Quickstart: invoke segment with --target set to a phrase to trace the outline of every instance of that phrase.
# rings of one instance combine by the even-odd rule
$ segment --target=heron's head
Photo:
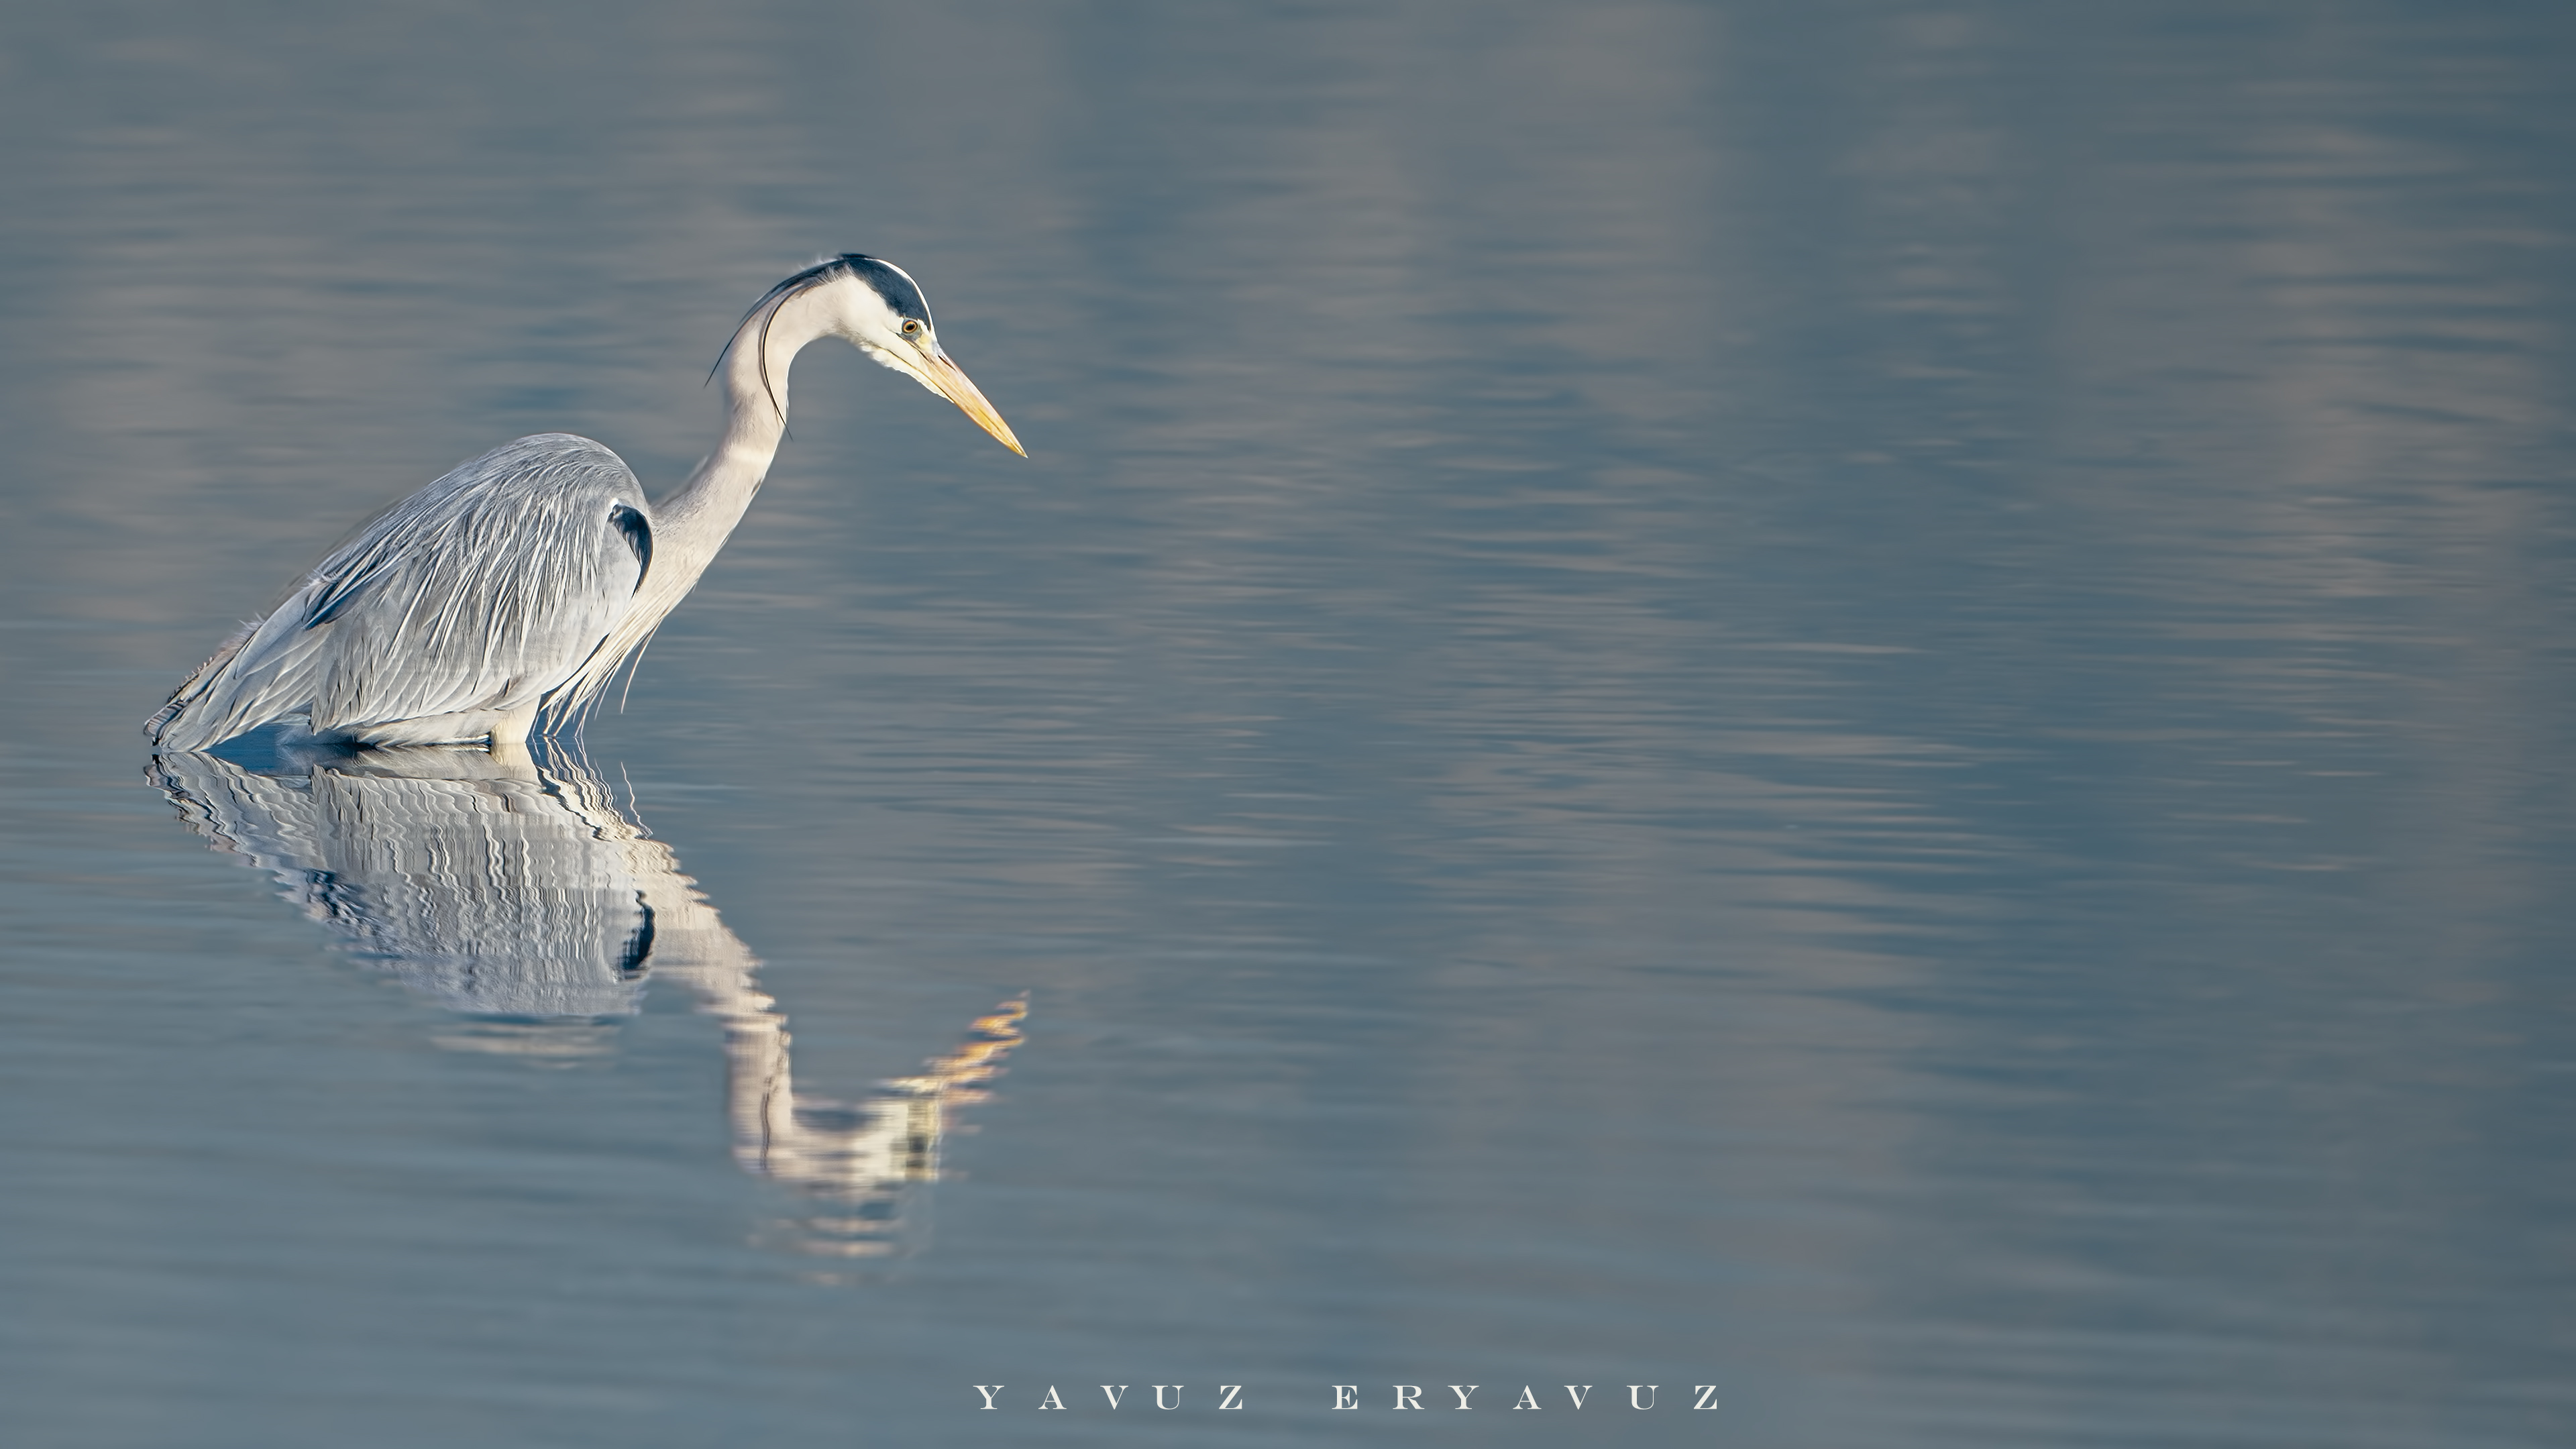
[[[780,283],[763,302],[777,301],[770,318],[791,306],[811,310],[811,323],[819,334],[841,336],[886,367],[905,374],[951,402],[1014,452],[1026,455],[1008,425],[940,345],[926,300],[912,277],[890,262],[854,252],[823,262]]]

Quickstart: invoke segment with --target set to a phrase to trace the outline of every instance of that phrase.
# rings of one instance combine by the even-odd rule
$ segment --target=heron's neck
[[[798,351],[824,334],[821,309],[799,305],[803,298],[792,298],[774,307],[763,307],[743,323],[726,351],[720,370],[725,389],[726,425],[717,446],[685,483],[654,505],[654,544],[657,569],[667,548],[688,564],[691,581],[735,528],[768,473],[785,430],[790,367]]]

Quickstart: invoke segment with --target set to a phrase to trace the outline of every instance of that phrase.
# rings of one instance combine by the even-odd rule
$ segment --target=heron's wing
[[[610,450],[585,438],[551,433],[521,439],[468,462],[389,510],[325,559],[277,609],[228,644],[182,687],[150,727],[164,749],[201,749],[268,723],[304,714],[317,735],[363,739],[372,726],[472,711],[509,712],[531,707],[587,664],[631,602],[651,560],[651,515],[633,474]]]

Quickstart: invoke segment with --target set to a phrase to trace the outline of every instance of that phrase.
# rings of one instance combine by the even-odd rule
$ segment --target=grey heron
[[[807,344],[834,335],[947,399],[1014,452],[1026,454],[1002,418],[939,344],[926,301],[909,274],[883,260],[853,252],[822,262],[776,284],[744,316],[720,360],[727,422],[714,450],[682,486],[649,504],[631,470],[606,446],[568,433],[524,437],[466,462],[383,513],[312,569],[273,612],[237,633],[187,679],[146,726],[157,750],[192,752],[281,721],[298,737],[357,746],[485,743],[498,752],[575,725],[608,682],[692,587],[736,526],[766,476],[785,431],[789,365]]]

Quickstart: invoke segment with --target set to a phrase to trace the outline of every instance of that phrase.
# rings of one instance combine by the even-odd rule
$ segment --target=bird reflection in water
[[[757,984],[758,961],[680,871],[674,854],[627,818],[577,752],[423,746],[384,750],[282,748],[252,763],[191,751],[158,756],[152,775],[200,835],[278,880],[282,896],[415,991],[467,1020],[439,1041],[453,1047],[566,1059],[605,1051],[616,1020],[640,1011],[648,977],[678,982],[723,1029],[733,1153],[745,1172],[785,1185],[807,1201],[781,1245],[848,1258],[884,1254],[913,1239],[906,1213],[911,1186],[937,1178],[939,1145],[958,1106],[976,1101],[1020,1036],[1025,1000],[1008,1001],[972,1025],[963,1045],[859,1102],[835,1102],[795,1092],[786,1019]]]

